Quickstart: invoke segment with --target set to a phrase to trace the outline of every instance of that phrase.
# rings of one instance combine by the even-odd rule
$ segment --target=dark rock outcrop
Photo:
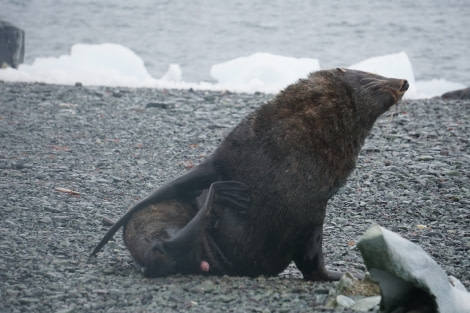
[[[448,92],[441,95],[441,98],[447,100],[453,100],[470,99],[470,87],[469,87],[462,89]]]
[[[24,46],[24,31],[15,26],[10,23],[4,21],[0,21],[0,67],[3,68],[8,66],[10,67],[17,68],[24,60],[25,47]]]

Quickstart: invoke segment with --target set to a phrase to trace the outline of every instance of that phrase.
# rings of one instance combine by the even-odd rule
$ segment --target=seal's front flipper
[[[194,198],[201,194],[203,190],[208,188],[213,182],[220,178],[217,171],[215,161],[211,159],[208,159],[184,175],[170,182],[158,189],[142,200],[137,203],[122,216],[108,231],[90,255],[95,256],[101,249],[114,235],[118,231],[120,227],[127,223],[127,222],[135,212],[152,204],[171,199],[180,200]]]
[[[249,188],[245,183],[237,181],[220,181],[212,184],[210,188],[209,193],[202,209],[205,209],[214,214],[218,215],[223,213],[217,208],[227,208],[235,210],[240,213],[244,213],[248,209],[250,202],[250,192]]]
[[[298,247],[294,257],[295,264],[302,273],[306,280],[315,281],[336,281],[340,279],[342,275],[342,273],[326,270],[324,263],[324,259],[322,249],[322,244],[323,224],[314,226],[308,236],[299,239]]]
[[[191,272],[189,269],[195,268],[195,264],[199,265],[201,261],[209,259],[215,255],[217,259],[225,259],[222,252],[217,245],[208,234],[208,231],[216,225],[218,220],[223,219],[228,210],[243,214],[249,208],[250,200],[249,188],[246,184],[236,181],[220,181],[212,184],[209,189],[206,200],[193,219],[170,240],[164,241],[162,250],[172,258],[177,260],[178,272]]]

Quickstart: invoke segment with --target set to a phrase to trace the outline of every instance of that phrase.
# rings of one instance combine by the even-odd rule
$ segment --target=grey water
[[[210,0],[192,1],[142,0],[138,1],[120,0],[0,0],[0,20],[6,20],[23,29],[26,34],[26,48],[25,63],[31,64],[36,57],[55,57],[70,53],[71,46],[76,43],[115,43],[128,47],[142,58],[150,74],[156,78],[162,77],[171,62],[181,65],[184,81],[196,82],[201,80],[212,81],[209,72],[211,65],[259,52],[266,52],[285,56],[314,58],[319,59],[321,68],[348,66],[370,57],[404,51],[409,55],[417,81],[438,78],[470,85],[470,0],[444,0],[440,1],[422,0],[331,1],[305,0],[290,1],[282,0]]]

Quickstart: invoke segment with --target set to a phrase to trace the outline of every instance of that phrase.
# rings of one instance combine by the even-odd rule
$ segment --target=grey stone
[[[215,287],[214,283],[210,280],[205,280],[199,284],[195,289],[196,291],[201,293],[212,292],[214,291]]]
[[[44,223],[52,223],[52,219],[50,217],[46,216],[43,217],[38,219],[39,222]]]
[[[336,299],[335,299],[338,306],[348,308],[355,304],[355,301],[352,299],[346,296],[342,295],[340,295],[336,296]]]
[[[341,278],[338,282],[336,289],[337,292],[339,293],[343,293],[348,291],[354,288],[355,281],[357,281],[357,280],[350,272],[346,272]]]
[[[169,109],[173,109],[175,108],[175,104],[173,103],[155,102],[149,102],[146,104],[146,108],[156,108]]]
[[[446,100],[455,100],[466,99],[470,99],[470,87],[462,89],[452,91],[442,94],[442,96],[441,97]]]
[[[370,311],[380,304],[381,298],[380,296],[371,296],[373,297],[368,297],[361,299],[357,300],[351,307],[350,305],[350,309],[355,311],[366,312]]]
[[[470,295],[456,278],[449,278],[439,265],[419,246],[405,239],[397,234],[379,226],[373,226],[366,231],[357,245],[363,257],[365,263],[372,276],[380,285],[382,297],[381,302],[381,308],[387,313],[399,308],[413,309],[410,302],[414,301],[415,306],[418,298],[419,305],[426,305],[433,310],[443,313],[460,313],[470,312]]]
[[[17,68],[24,60],[25,47],[24,40],[24,31],[13,25],[5,21],[0,21],[0,67],[11,66],[9,67]]]

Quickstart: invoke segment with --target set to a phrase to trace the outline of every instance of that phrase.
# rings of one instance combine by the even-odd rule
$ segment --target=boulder
[[[379,283],[381,294],[381,310],[388,312],[401,309],[407,312],[411,310],[447,313],[470,313],[470,295],[462,284],[455,277],[448,277],[441,267],[419,246],[380,226],[373,226],[365,232],[357,245],[363,257],[365,264],[373,279]]]
[[[441,95],[441,98],[447,100],[457,100],[470,99],[470,87],[466,88],[448,92]]]
[[[25,47],[24,46],[24,31],[9,23],[4,21],[0,21],[0,68],[9,67],[17,68],[24,60]]]

